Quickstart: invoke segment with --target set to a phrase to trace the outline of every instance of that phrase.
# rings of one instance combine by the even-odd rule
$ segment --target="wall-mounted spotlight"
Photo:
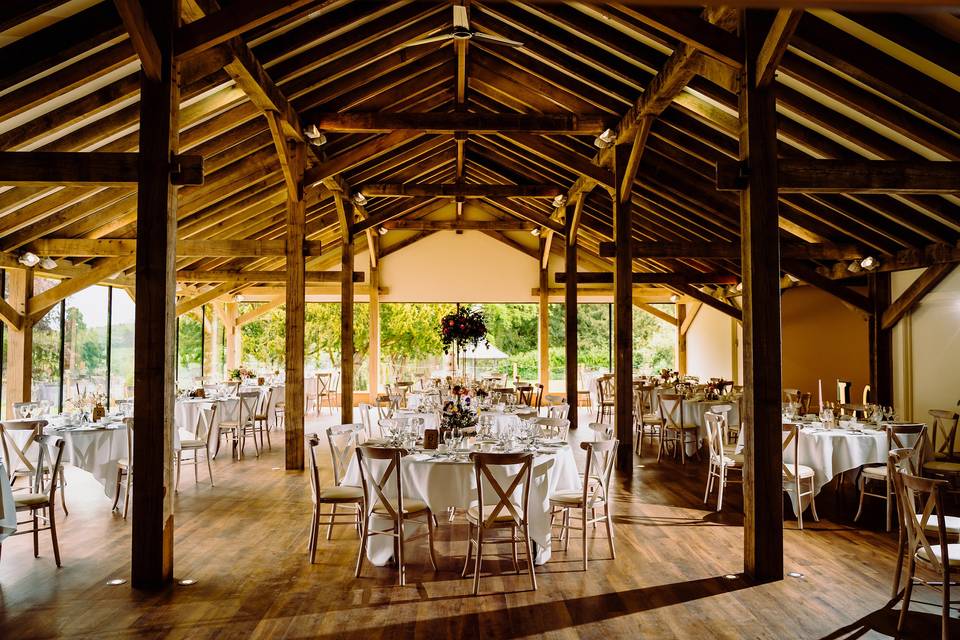
[[[382,226],[378,228],[378,234],[382,236],[387,234],[389,230],[385,227]]]
[[[532,235],[536,237],[540,236],[541,232],[540,228],[539,227],[535,227],[530,231],[531,235]]]
[[[552,204],[553,208],[558,208],[562,207],[566,204],[567,200],[566,195],[560,194],[553,199]]]
[[[612,129],[607,129],[595,139],[594,144],[597,148],[604,149],[613,146],[616,141],[616,135]]]
[[[868,256],[862,259],[859,265],[864,269],[869,271],[875,269],[878,265],[877,259],[872,256]]]
[[[40,263],[41,259],[35,254],[29,251],[27,251],[19,255],[18,262],[23,265],[31,268],[35,266]]]
[[[366,205],[368,201],[366,197],[360,192],[355,192],[352,197],[352,200],[355,205],[362,206]]]
[[[310,125],[305,128],[303,132],[309,143],[315,146],[324,146],[327,142],[326,136],[314,125]]]

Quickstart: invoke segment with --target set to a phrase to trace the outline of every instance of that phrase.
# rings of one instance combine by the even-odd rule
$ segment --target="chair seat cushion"
[[[642,417],[643,424],[650,424],[659,425],[663,422],[659,415],[655,414],[644,414]]]
[[[569,490],[552,493],[549,497],[551,503],[555,503],[564,506],[576,506],[582,504],[583,492],[575,490]],[[602,501],[598,500],[595,504],[602,505]]]
[[[924,464],[922,468],[926,471],[937,473],[960,473],[960,462],[936,461],[932,461]]]
[[[744,464],[744,458],[743,454],[733,453],[727,453],[725,450],[723,457],[724,465],[728,467],[742,467]]]
[[[947,534],[960,534],[960,517],[952,516],[945,516],[944,524]],[[931,515],[927,522],[926,526],[924,527],[926,531],[937,532],[939,529],[939,518],[935,515]],[[921,522],[922,514],[916,514],[917,522]]]
[[[515,520],[508,508],[505,505],[497,514],[494,522],[511,522]],[[480,513],[477,506],[472,506],[467,509],[466,516],[469,521],[475,523],[479,522]],[[495,505],[485,505],[483,508],[483,521],[487,520],[493,512]],[[522,516],[522,510],[519,505],[513,504],[515,510]]]
[[[363,491],[361,487],[348,486],[344,485],[345,486],[321,487],[320,494],[321,500],[332,501],[351,501],[362,500],[364,496]]]
[[[424,502],[413,499],[404,499],[404,513],[408,515],[425,511],[429,509],[428,505]],[[385,505],[381,502],[377,502],[372,510],[373,514],[390,516],[390,513]],[[396,509],[396,505],[392,506]]]
[[[785,463],[785,467],[789,468],[791,473],[795,473],[801,478],[809,478],[815,476],[815,472],[811,467],[804,465],[797,465],[796,470],[791,463]],[[786,473],[784,473],[784,477],[786,480]]]
[[[950,544],[946,546],[949,559],[949,567],[960,567],[960,544]],[[921,546],[916,553],[917,559],[927,562],[931,562],[926,549]],[[941,548],[939,544],[931,544],[933,554],[938,562],[942,561],[941,557],[942,553]]]
[[[203,440],[190,439],[192,440],[181,440],[180,445],[182,449],[190,449],[203,448],[207,445]]]
[[[887,477],[887,466],[868,466],[863,468],[862,474],[866,477],[876,479],[885,480]]]
[[[130,467],[128,459],[124,459],[117,460],[117,466],[122,468],[126,468]]]
[[[48,500],[47,496],[43,494],[29,494],[26,495],[15,497],[14,502],[17,509],[40,505],[46,504]]]

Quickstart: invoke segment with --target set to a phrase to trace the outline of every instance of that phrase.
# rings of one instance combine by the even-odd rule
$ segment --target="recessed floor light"
[[[193,585],[197,583],[197,579],[191,579],[187,578],[189,579],[183,579],[178,581],[178,585],[183,586],[189,586]]]
[[[636,468],[645,468],[645,465],[643,464],[640,464],[636,465]]]
[[[732,580],[737,579],[739,576],[735,574],[727,574],[723,576],[725,579]]]
[[[281,470],[281,467],[272,467],[272,470]]]
[[[111,586],[117,586],[125,584],[127,582],[125,579],[119,578],[114,578],[116,579],[107,580],[106,585]]]
[[[804,574],[799,572],[794,571],[786,573],[788,577],[795,578],[799,579],[804,578]]]

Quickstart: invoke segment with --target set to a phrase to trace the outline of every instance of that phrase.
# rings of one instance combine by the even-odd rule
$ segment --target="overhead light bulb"
[[[316,146],[321,146],[327,143],[326,136],[314,125],[310,125],[303,130],[304,134],[308,139],[310,143]]]
[[[551,205],[555,208],[559,208],[565,205],[567,200],[565,195],[559,193],[553,200]]]
[[[40,264],[44,269],[48,270],[52,270],[57,268],[57,262],[50,257],[46,257],[41,260]]]
[[[674,303],[675,303],[679,300],[679,296],[675,294],[672,294],[670,297],[670,301]]]
[[[541,231],[539,227],[535,227],[530,231],[531,235],[535,236],[536,237],[540,236]]]
[[[382,226],[378,228],[378,234],[382,236],[387,234],[389,230],[385,227]]]
[[[860,263],[861,267],[867,270],[872,270],[878,266],[877,261],[874,257],[870,256],[866,256]]]
[[[616,140],[616,135],[612,129],[607,129],[595,139],[594,144],[597,148],[604,149],[613,146]]]
[[[739,292],[742,292],[743,288],[743,284],[742,282],[738,282],[736,286],[736,290]]]
[[[364,206],[368,201],[366,197],[364,196],[362,192],[357,192],[352,195],[352,200],[356,205],[360,206]]]
[[[860,262],[855,260],[848,265],[847,269],[852,273],[859,273],[862,269]]]
[[[30,251],[26,251],[18,257],[18,262],[23,265],[31,268],[35,266],[40,262],[40,257]]]

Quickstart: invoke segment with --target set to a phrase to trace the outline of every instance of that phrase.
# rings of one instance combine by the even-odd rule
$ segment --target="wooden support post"
[[[679,302],[676,306],[677,332],[676,357],[676,367],[681,376],[687,375],[687,346],[686,333],[684,326],[687,314],[687,305]]]
[[[305,224],[305,202],[303,196],[303,174],[305,167],[306,150],[304,143],[293,143],[291,151],[292,164],[291,171],[297,178],[299,186],[295,197],[288,192],[287,205],[287,218],[285,316],[285,353],[286,362],[284,423],[285,439],[285,469],[289,471],[302,470],[304,466],[304,404],[305,294],[305,263],[304,250]]]
[[[354,284],[351,276],[354,265],[354,248],[353,239],[348,227],[345,227],[341,247],[341,268],[343,274],[341,288],[341,372],[340,379],[341,423],[346,424],[351,423],[353,419],[354,353]],[[335,198],[339,200],[342,196],[335,192]]]
[[[225,353],[225,366],[228,371],[239,367],[239,363],[242,361],[241,342],[241,327],[237,324],[238,314],[238,303],[226,303],[223,305],[224,315]]]
[[[743,293],[744,391],[741,418],[745,436],[744,505],[744,566],[746,574],[760,582],[783,579],[783,509],[782,500],[780,281],[778,214],[776,115],[774,90],[768,85],[757,87],[755,80],[757,60],[769,25],[761,11],[744,11],[742,24],[745,46],[745,73],[739,98],[741,127],[740,156],[751,168],[747,186],[740,197]]]
[[[632,295],[633,291],[632,276],[632,232],[631,201],[628,190],[627,197],[613,197],[614,239],[616,243],[614,293],[614,400],[615,432],[619,442],[617,468],[624,473],[632,470],[634,450],[633,439],[633,393],[632,382],[633,374]],[[615,147],[614,161],[615,185],[623,185],[632,146],[623,144]]]
[[[176,188],[173,184],[171,159],[177,151],[180,96],[172,50],[173,35],[179,23],[181,0],[159,0],[143,6],[146,19],[154,34],[160,51],[159,81],[141,74],[138,177],[136,281],[137,301],[135,312],[134,394],[136,420],[136,436],[133,441],[133,474],[131,583],[134,588],[146,589],[161,588],[173,580],[173,460],[175,341]]]
[[[739,327],[740,323],[734,318],[730,318],[731,332],[731,379],[734,385],[740,385],[740,369],[739,346],[740,342],[739,331]]]
[[[378,393],[379,383],[380,341],[380,314],[379,291],[380,270],[379,266],[370,268],[369,277],[369,337],[368,360],[368,377],[369,401],[373,404]],[[373,241],[374,245],[379,245],[379,236],[374,236]]]
[[[565,286],[565,375],[567,403],[570,408],[568,416],[571,428],[577,428],[578,424],[579,382],[578,369],[578,344],[577,261],[577,251],[576,230],[573,224],[572,216],[566,216],[565,268],[567,275]],[[580,194],[579,199],[585,197]]]
[[[545,253],[546,247],[546,240],[542,235],[539,241],[541,260],[538,264],[540,293],[538,303],[538,347],[539,381],[544,387],[545,393],[549,392],[550,376],[549,335],[549,270],[541,265],[548,260]]]
[[[7,269],[6,273],[7,303],[23,318],[20,331],[8,327],[6,376],[7,380],[5,413],[8,419],[14,419],[13,402],[29,402],[31,398],[33,356],[33,324],[29,318],[28,300],[33,296],[33,271],[26,269]]]
[[[889,272],[875,272],[868,275],[869,296],[872,306],[868,324],[869,342],[869,365],[871,394],[870,402],[883,405],[893,405],[893,349],[892,330],[883,326],[884,311],[891,305],[891,277]]]

